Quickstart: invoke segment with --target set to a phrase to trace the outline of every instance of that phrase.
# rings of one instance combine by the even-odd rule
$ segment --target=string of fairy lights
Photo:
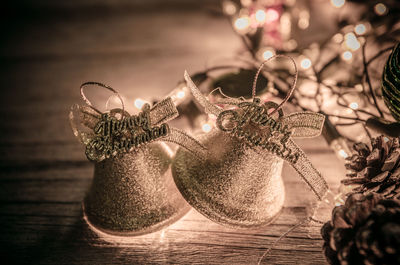
[[[379,97],[379,85],[373,82],[380,79],[381,69],[378,62],[383,60],[394,45],[394,40],[376,44],[389,29],[376,26],[363,18],[353,21],[345,20],[346,23],[339,23],[338,30],[327,37],[325,41],[312,43],[305,47],[301,47],[301,43],[293,37],[297,29],[300,33],[310,27],[311,12],[307,6],[295,0],[283,0],[262,1],[242,0],[238,1],[224,0],[221,3],[223,14],[230,20],[233,30],[243,42],[245,50],[234,56],[235,63],[221,66],[215,66],[191,75],[202,77],[197,85],[210,86],[207,80],[219,78],[218,73],[235,72],[245,69],[256,69],[261,62],[270,58],[277,53],[286,54],[295,59],[300,71],[299,76],[298,89],[290,101],[294,107],[326,114],[329,124],[325,126],[328,131],[325,136],[330,146],[340,158],[347,158],[351,153],[349,144],[371,137],[371,131],[364,125],[367,118],[391,118]],[[268,80],[266,89],[258,96],[263,100],[270,100],[275,97],[282,98],[286,95],[292,74],[282,62],[274,62],[261,73]],[[190,93],[184,82],[180,81],[176,87],[169,95],[178,107],[185,108],[191,99]],[[215,116],[199,114],[192,129],[200,128],[203,133],[210,132],[215,125]],[[341,18],[350,0],[330,0],[331,12],[337,12],[337,18]],[[382,1],[374,4],[373,9],[365,12],[373,12],[375,16],[386,17],[390,8]],[[134,104],[137,109],[141,109],[146,100],[142,99],[135,99]],[[216,87],[206,87],[205,92],[210,93]],[[218,97],[214,92],[209,98]]]

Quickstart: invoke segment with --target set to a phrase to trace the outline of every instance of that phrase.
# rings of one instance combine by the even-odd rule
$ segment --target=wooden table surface
[[[0,155],[0,235],[2,264],[212,264],[256,264],[260,257],[280,235],[306,217],[310,206],[316,201],[309,189],[289,166],[285,165],[283,174],[287,195],[284,208],[279,218],[272,224],[262,229],[244,230],[223,227],[210,221],[192,209],[184,218],[162,231],[142,236],[119,239],[100,235],[90,230],[82,216],[81,202],[92,181],[93,166],[85,157],[83,148],[72,135],[68,120],[68,112],[71,105],[80,101],[78,86],[85,81],[92,80],[110,84],[124,95],[131,105],[135,97],[149,99],[167,94],[181,78],[185,69],[192,73],[237,52],[242,45],[232,32],[226,19],[190,0],[188,4],[164,5],[150,4],[124,7],[101,8],[86,6],[77,10],[66,4],[65,8],[52,7],[50,1],[42,1],[43,6],[15,10],[2,23],[3,34],[0,48],[1,122]],[[319,235],[319,224],[310,224],[296,229],[277,245],[263,263],[268,264],[326,264],[321,250],[322,240]],[[314,139],[297,141],[333,187],[337,187],[338,177],[344,174],[343,166],[321,137]],[[98,95],[99,102],[105,99]]]

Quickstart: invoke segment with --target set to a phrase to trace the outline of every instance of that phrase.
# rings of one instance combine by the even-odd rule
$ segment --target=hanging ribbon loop
[[[294,78],[291,86],[286,96],[283,100],[275,109],[275,110],[271,112],[271,116],[272,115],[277,111],[282,108],[282,107],[289,99],[292,95],[296,87],[298,76],[298,71],[297,66],[293,58],[289,56],[281,54],[277,54],[269,58],[261,63],[260,67],[259,67],[254,79],[252,89],[252,99],[254,99],[256,95],[256,86],[259,75],[265,65],[265,64],[274,59],[281,57],[290,59],[293,64],[295,72]]]
[[[100,111],[92,105],[92,104],[86,96],[84,92],[84,89],[86,86],[93,85],[101,87],[111,91],[112,92],[117,96],[120,101],[122,106],[122,108],[123,112],[125,108],[123,100],[119,93],[111,87],[102,83],[90,81],[91,82],[86,82],[81,85],[80,88],[80,93],[82,98],[88,106],[97,112],[101,114],[101,111]]]

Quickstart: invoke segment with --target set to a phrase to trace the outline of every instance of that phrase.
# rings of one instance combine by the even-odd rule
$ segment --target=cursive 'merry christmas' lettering
[[[127,115],[123,116],[119,119],[110,115],[110,113],[106,113],[102,114],[100,119],[93,129],[94,136],[87,145],[85,153],[89,160],[96,161],[103,160],[100,158],[108,158],[115,155],[132,151],[133,149],[137,147],[155,140],[161,137],[166,136],[169,132],[169,128],[168,124],[162,124],[159,126],[151,126],[150,115],[150,108],[147,104],[143,107],[143,111],[137,115]]]
[[[300,153],[294,153],[286,145],[291,135],[291,131],[289,130],[287,125],[283,125],[280,121],[275,119],[268,115],[266,108],[255,103],[249,102],[244,102],[238,105],[239,110],[229,110],[221,112],[217,120],[217,126],[223,131],[228,132],[237,137],[246,140],[247,143],[253,146],[259,146],[277,155],[291,163],[295,164],[300,157]],[[250,123],[257,126],[262,130],[254,130],[253,128],[246,126]]]

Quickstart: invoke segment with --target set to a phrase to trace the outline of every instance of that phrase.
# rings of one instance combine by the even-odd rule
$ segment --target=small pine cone
[[[384,199],[381,194],[374,193],[370,193],[366,195],[360,193],[350,194],[344,205],[335,207],[332,212],[332,220],[324,224],[321,229],[321,234],[324,240],[323,250],[326,258],[329,263],[333,265],[389,265],[400,264],[400,200],[394,199]]]
[[[353,147],[356,153],[347,159],[346,167],[349,171],[346,179],[342,180],[343,185],[350,185],[354,186],[353,191],[365,193],[372,192],[380,193],[386,198],[395,198],[400,199],[400,149],[399,138],[389,138],[382,136],[380,136],[371,140],[371,149],[365,143],[356,143]]]

